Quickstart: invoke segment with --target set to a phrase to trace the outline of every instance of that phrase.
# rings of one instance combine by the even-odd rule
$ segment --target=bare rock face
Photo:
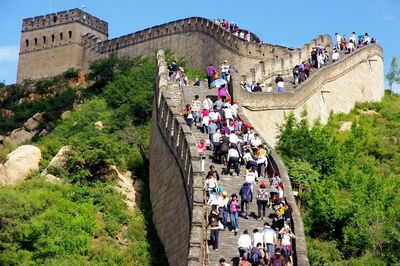
[[[39,168],[39,162],[41,158],[41,153],[40,149],[34,146],[30,145],[24,145],[19,147],[15,150],[7,155],[7,160],[5,164],[0,168],[0,184],[7,185],[14,185],[23,180],[27,177],[30,172]]]
[[[144,184],[141,179],[137,179],[133,180],[131,172],[129,171],[122,175],[115,166],[110,166],[110,170],[111,168],[115,173],[117,177],[117,184],[116,191],[122,193],[126,198],[125,202],[130,210],[133,210],[137,204],[139,204],[142,196],[140,192],[141,192],[141,187],[142,189]]]
[[[18,145],[30,140],[35,136],[36,132],[30,132],[22,128],[16,128],[18,129],[13,130],[9,136],[10,141],[15,144]]]

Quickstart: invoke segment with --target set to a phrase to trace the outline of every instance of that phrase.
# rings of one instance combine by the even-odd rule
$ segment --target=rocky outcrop
[[[115,173],[116,181],[117,182],[116,191],[121,193],[126,197],[125,202],[128,207],[128,209],[132,211],[136,205],[140,203],[142,196],[142,191],[144,183],[140,178],[132,179],[132,174],[129,170],[125,174],[121,174],[115,166],[110,166],[110,170]]]
[[[14,144],[18,145],[30,140],[38,134],[39,132],[38,130],[40,125],[43,121],[44,117],[44,113],[42,111],[41,113],[37,113],[35,114],[24,123],[23,127],[15,129],[9,134],[8,139]]]
[[[19,147],[15,150],[7,155],[7,160],[5,164],[1,166],[0,171],[0,184],[5,185],[14,185],[23,180],[27,177],[30,172],[34,170],[38,170],[39,166],[39,162],[41,158],[41,153],[40,149],[34,146],[30,145],[25,145]]]
[[[59,183],[62,182],[62,179],[53,175],[48,173],[48,169],[51,168],[61,168],[65,166],[68,158],[67,154],[71,147],[67,146],[63,146],[53,158],[50,162],[46,168],[41,174],[41,175],[46,177],[48,181],[55,183]]]
[[[14,144],[18,145],[30,140],[34,137],[37,132],[32,132],[28,131],[23,128],[18,128],[14,130],[13,130],[9,136],[9,140]]]

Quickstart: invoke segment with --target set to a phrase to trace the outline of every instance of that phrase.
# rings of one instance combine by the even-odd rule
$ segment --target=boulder
[[[70,149],[70,147],[68,146],[63,146],[53,158],[48,165],[47,168],[52,167],[64,167],[66,164],[68,158],[67,157],[67,153]]]
[[[31,117],[35,120],[41,122],[43,120],[44,116],[44,112],[39,112],[35,114]]]
[[[13,130],[9,136],[10,141],[15,144],[18,145],[30,140],[35,136],[36,132],[29,132],[26,130],[22,128],[18,128],[14,130]]]
[[[32,131],[36,129],[37,129],[40,124],[40,122],[36,120],[31,117],[32,118],[30,118],[25,122],[23,126],[25,126],[23,127],[29,131]]]
[[[38,170],[41,157],[41,153],[40,149],[34,146],[30,145],[24,145],[19,147],[15,150],[7,155],[7,160],[5,164],[1,167],[0,172],[0,184],[7,185],[13,185],[25,179],[32,170]]]
[[[95,124],[95,129],[101,131],[104,127],[103,123],[101,122],[103,121],[97,121]]]
[[[63,181],[62,179],[50,174],[46,174],[45,176],[47,180],[48,181],[52,183],[62,183]]]
[[[71,113],[72,112],[68,110],[66,111],[61,114],[61,118],[64,119],[66,119]]]
[[[63,146],[53,158],[50,162],[46,168],[41,174],[41,175],[46,177],[48,181],[55,183],[59,183],[63,180],[51,174],[48,174],[48,168],[60,168],[65,166],[68,158],[67,157],[67,153],[70,149],[70,147],[68,146]]]

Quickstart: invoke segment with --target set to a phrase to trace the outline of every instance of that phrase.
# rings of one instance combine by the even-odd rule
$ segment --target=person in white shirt
[[[228,60],[224,60],[223,64],[221,64],[220,68],[221,74],[221,78],[225,80],[229,79],[228,78],[230,65],[229,67],[229,65],[227,61]]]
[[[290,226],[285,225],[285,227],[281,229],[282,230],[278,233],[281,235],[281,243],[282,251],[283,255],[285,255],[289,257],[291,256],[291,252],[292,246],[291,248],[292,243],[291,239],[295,238],[295,236],[291,231],[289,227]]]
[[[257,229],[257,228],[253,230],[252,245],[253,247],[257,247],[257,245],[258,243],[263,244],[263,236],[261,232]]]
[[[213,107],[213,102],[210,97],[211,96],[207,96],[205,100],[203,101],[203,105],[204,109],[208,110],[210,111]]]
[[[363,45],[367,45],[370,44],[370,38],[368,34],[369,33],[365,33],[363,41]]]
[[[247,144],[250,145],[251,145],[251,142],[254,137],[255,133],[254,134],[254,129],[252,128],[250,128],[247,138]]]
[[[251,190],[254,196],[254,185],[256,185],[257,174],[256,173],[253,168],[248,169],[250,170],[245,170],[247,171],[245,179],[247,183],[251,184]]]
[[[245,37],[245,35],[243,31],[240,31],[239,36],[239,38],[244,39]]]
[[[272,84],[271,83],[269,84],[268,85],[266,89],[266,92],[272,92],[273,90]]]
[[[340,35],[337,33],[335,33],[336,39],[336,48],[339,50],[341,50],[340,47],[342,39],[341,35]]]
[[[228,162],[226,172],[228,174],[230,174],[230,169],[232,164],[233,164],[235,171],[238,177],[240,174],[240,172],[238,164],[239,160],[239,153],[235,144],[230,143],[230,148],[228,152],[228,156],[227,160]]]
[[[335,49],[333,51],[332,58],[332,62],[335,62],[339,60],[340,58],[339,52]]]
[[[249,251],[251,250],[252,246],[252,242],[251,238],[248,233],[248,230],[244,230],[243,234],[239,237],[238,242],[238,246],[240,257],[248,257]]]
[[[232,143],[237,144],[239,140],[238,133],[239,132],[236,132],[232,131],[229,137],[229,142]]]
[[[251,35],[249,31],[246,35],[246,39],[249,43],[251,40]]]
[[[227,226],[228,218],[228,210],[227,206],[229,201],[229,199],[227,196],[227,192],[225,191],[223,191],[221,196],[219,198],[218,204],[220,216],[222,217],[222,221],[221,221],[224,226],[224,231]]]
[[[347,52],[350,53],[354,51],[355,49],[355,45],[352,39],[350,39],[349,43],[347,45]]]
[[[233,121],[233,113],[231,109],[225,106],[223,108],[225,116],[225,118],[227,122],[227,123],[228,128]]]
[[[238,103],[235,101],[234,101],[230,108],[235,117],[237,117],[237,113],[239,106],[238,108]]]
[[[217,122],[216,123],[221,121],[221,117],[219,113],[214,111],[212,108],[209,113],[209,116],[213,122]]]
[[[254,133],[254,137],[251,140],[251,146],[254,147],[260,147],[258,146],[262,145],[262,141],[258,134],[256,133]]]
[[[271,228],[269,223],[265,221],[264,226],[264,227],[262,231],[264,247],[266,247],[268,254],[268,264],[273,252],[273,248],[275,243],[277,239],[277,236],[275,230]]]

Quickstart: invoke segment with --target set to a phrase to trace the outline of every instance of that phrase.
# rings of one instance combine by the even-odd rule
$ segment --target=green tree
[[[395,56],[393,56],[391,61],[390,70],[387,74],[386,77],[387,81],[388,80],[391,91],[392,89],[393,84],[398,83],[400,82],[400,70],[398,64],[397,57]]]

